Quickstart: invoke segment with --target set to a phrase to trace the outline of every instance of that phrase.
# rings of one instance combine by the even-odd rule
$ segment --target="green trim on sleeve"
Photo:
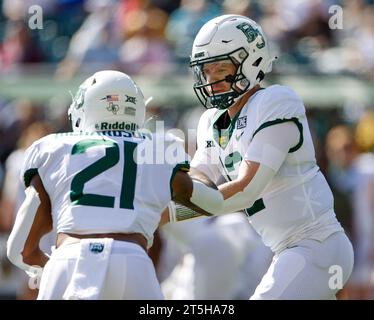
[[[302,124],[299,120],[298,118],[294,117],[292,118],[286,119],[288,118],[281,119],[277,119],[263,123],[257,130],[253,133],[252,138],[260,131],[263,129],[273,125],[279,124],[291,121],[295,123],[299,131],[300,135],[299,141],[294,147],[290,148],[288,152],[292,153],[298,150],[302,145],[304,140],[303,135],[303,128]]]
[[[245,209],[244,211],[248,217],[249,217],[262,210],[265,209],[265,206],[262,198],[256,200],[252,206],[252,207]]]
[[[26,170],[24,174],[24,183],[26,187],[29,187],[32,179],[34,176],[38,174],[38,168],[31,168],[27,170]]]
[[[170,190],[171,198],[173,197],[172,180],[173,182],[174,177],[179,170],[184,172],[188,172],[190,169],[190,165],[188,161],[185,162],[176,164],[176,165],[173,169],[170,180]]]
[[[302,122],[301,124],[297,118],[292,118],[295,120],[293,120],[297,127],[298,127],[300,135],[298,144],[290,149],[289,152],[290,153],[292,153],[298,150],[302,146],[304,138],[303,137],[303,129]]]

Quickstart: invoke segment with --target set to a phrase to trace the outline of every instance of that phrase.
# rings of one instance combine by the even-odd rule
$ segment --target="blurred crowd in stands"
[[[374,0],[368,0],[221,0],[1,0],[2,7],[0,13],[0,67],[1,73],[9,72],[25,63],[36,63],[45,62],[56,63],[58,77],[70,77],[92,63],[123,69],[132,74],[139,73],[167,73],[172,71],[185,72],[186,68],[179,68],[180,63],[184,66],[188,59],[194,36],[205,22],[218,15],[228,13],[242,14],[251,17],[260,24],[271,42],[273,49],[280,53],[282,58],[274,70],[279,72],[372,74],[374,69]],[[28,22],[33,13],[28,11],[31,5],[39,4],[43,11],[42,29],[31,30],[28,26]],[[337,4],[342,10],[336,9]]]
[[[220,14],[233,13],[249,16],[260,24],[271,42],[272,49],[281,57],[274,66],[274,72],[279,75],[298,74],[345,74],[372,80],[374,75],[374,0],[181,0],[0,0],[0,78],[19,73],[26,66],[47,63],[52,65],[55,79],[70,79],[82,73],[89,73],[101,69],[117,69],[133,75],[165,76],[176,74],[189,74],[188,62],[194,36],[205,22]],[[373,105],[364,106],[366,110],[350,118],[337,105],[328,109],[310,108],[306,105],[311,130],[314,138],[317,160],[335,194],[335,207],[337,215],[353,242],[355,250],[355,269],[350,281],[340,297],[346,299],[374,299],[374,120]],[[27,289],[27,277],[20,271],[15,269],[6,258],[6,240],[14,222],[15,215],[23,197],[23,190],[20,182],[19,173],[24,151],[33,141],[51,132],[61,132],[70,130],[66,115],[67,105],[61,104],[58,111],[53,112],[43,104],[32,102],[24,98],[9,101],[0,95],[0,298],[33,299],[36,293]],[[151,103],[147,116],[157,115],[159,120],[165,120],[168,127],[186,130],[196,128],[198,119],[204,110],[193,103],[185,108],[176,110],[173,106],[158,106]],[[43,10],[43,29],[30,29],[27,22],[30,16],[27,9],[34,4],[40,5]],[[343,10],[343,29],[331,29],[328,23],[333,13],[328,12],[332,5],[340,5]]]

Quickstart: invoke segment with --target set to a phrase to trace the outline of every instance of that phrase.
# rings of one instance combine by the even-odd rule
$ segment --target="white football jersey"
[[[38,140],[27,150],[22,172],[22,178],[27,187],[33,175],[38,173],[50,198],[52,207],[53,226],[57,233],[62,232],[78,234],[114,233],[141,233],[146,237],[150,247],[153,240],[153,234],[159,223],[161,213],[171,199],[171,181],[177,170],[188,170],[187,156],[181,143],[172,138],[148,134],[135,134],[125,131],[105,131],[89,133],[62,133],[49,135]]]
[[[228,114],[226,110],[209,109],[202,116],[199,123],[197,135],[198,143],[198,149],[190,165],[204,172],[216,183],[222,174],[228,181],[236,179],[241,161],[245,159],[259,162],[257,157],[248,148],[252,140],[258,132],[270,126],[290,121],[294,122],[298,128],[300,135],[297,143],[289,151],[288,155],[275,176],[267,186],[253,206],[245,210],[253,226],[262,237],[265,244],[270,247],[274,252],[278,252],[298,241],[306,237],[322,240],[334,232],[342,230],[333,210],[333,195],[324,177],[316,163],[314,148],[305,112],[305,108],[301,100],[293,90],[285,86],[274,85],[253,94],[241,110],[224,130],[220,130],[223,122],[227,121]],[[260,160],[263,164],[273,167],[271,158]]]

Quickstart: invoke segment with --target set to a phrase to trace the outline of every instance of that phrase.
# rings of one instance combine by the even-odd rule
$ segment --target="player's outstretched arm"
[[[174,222],[188,220],[206,215],[210,215],[220,208],[223,202],[223,196],[217,189],[216,185],[205,175],[198,170],[192,169],[189,173],[178,171],[172,182],[173,195],[172,196],[173,201],[170,202],[168,206],[163,212],[161,216],[160,225],[161,226],[169,222]]]
[[[216,212],[217,215],[244,210],[245,209],[251,207],[260,196],[261,193],[276,174],[276,171],[269,167],[263,164],[244,160],[241,164],[239,171],[239,175],[236,180],[220,185],[219,189],[222,193],[225,199],[224,203],[220,210]]]
[[[260,163],[251,161],[242,161],[239,171],[238,179],[222,184],[219,188],[225,200],[231,197],[239,192],[243,192],[245,189],[253,179],[257,172],[260,166]]]
[[[26,190],[26,199],[18,211],[15,223],[7,244],[7,254],[10,261],[27,272],[30,266],[36,266],[44,267],[49,257],[43,253],[38,246],[41,238],[52,230],[52,225],[51,206],[49,196],[45,190],[39,175],[35,175],[32,179],[30,185]]]
[[[194,180],[187,172],[178,171],[173,180],[172,185],[173,192],[172,199],[177,202],[203,214],[209,215],[220,209],[223,203],[223,196],[217,189],[214,183],[205,179],[198,180],[194,178]]]
[[[255,136],[251,142],[240,166],[237,179],[220,185],[219,189],[222,193],[225,199],[224,204],[216,214],[220,214],[242,210],[251,207],[255,201],[259,198],[261,193],[273,178],[281,167],[291,149],[298,144],[301,139],[299,131],[296,125],[292,122],[284,122],[286,123],[277,124],[263,129]]]
[[[202,182],[208,186],[214,189],[217,189],[217,187],[215,183],[205,174],[201,171],[200,170],[193,167],[190,167],[190,169],[188,173],[192,179],[197,180]],[[218,186],[218,183],[217,184]]]

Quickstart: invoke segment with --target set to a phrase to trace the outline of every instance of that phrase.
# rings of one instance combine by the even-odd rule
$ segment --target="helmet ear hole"
[[[96,82],[96,78],[94,78],[92,82],[91,86],[95,84]]]
[[[71,127],[72,128],[73,128],[72,117],[71,113],[69,113],[68,116],[68,121]]]
[[[256,80],[259,79],[257,80],[262,81],[264,79],[265,75],[263,71],[261,70],[260,70],[256,78]]]
[[[81,118],[78,118],[75,124],[75,128],[76,126],[78,128],[80,124],[81,120]]]
[[[254,62],[253,62],[252,66],[256,66],[255,67],[259,66],[259,65],[263,59],[264,58],[260,57]]]

